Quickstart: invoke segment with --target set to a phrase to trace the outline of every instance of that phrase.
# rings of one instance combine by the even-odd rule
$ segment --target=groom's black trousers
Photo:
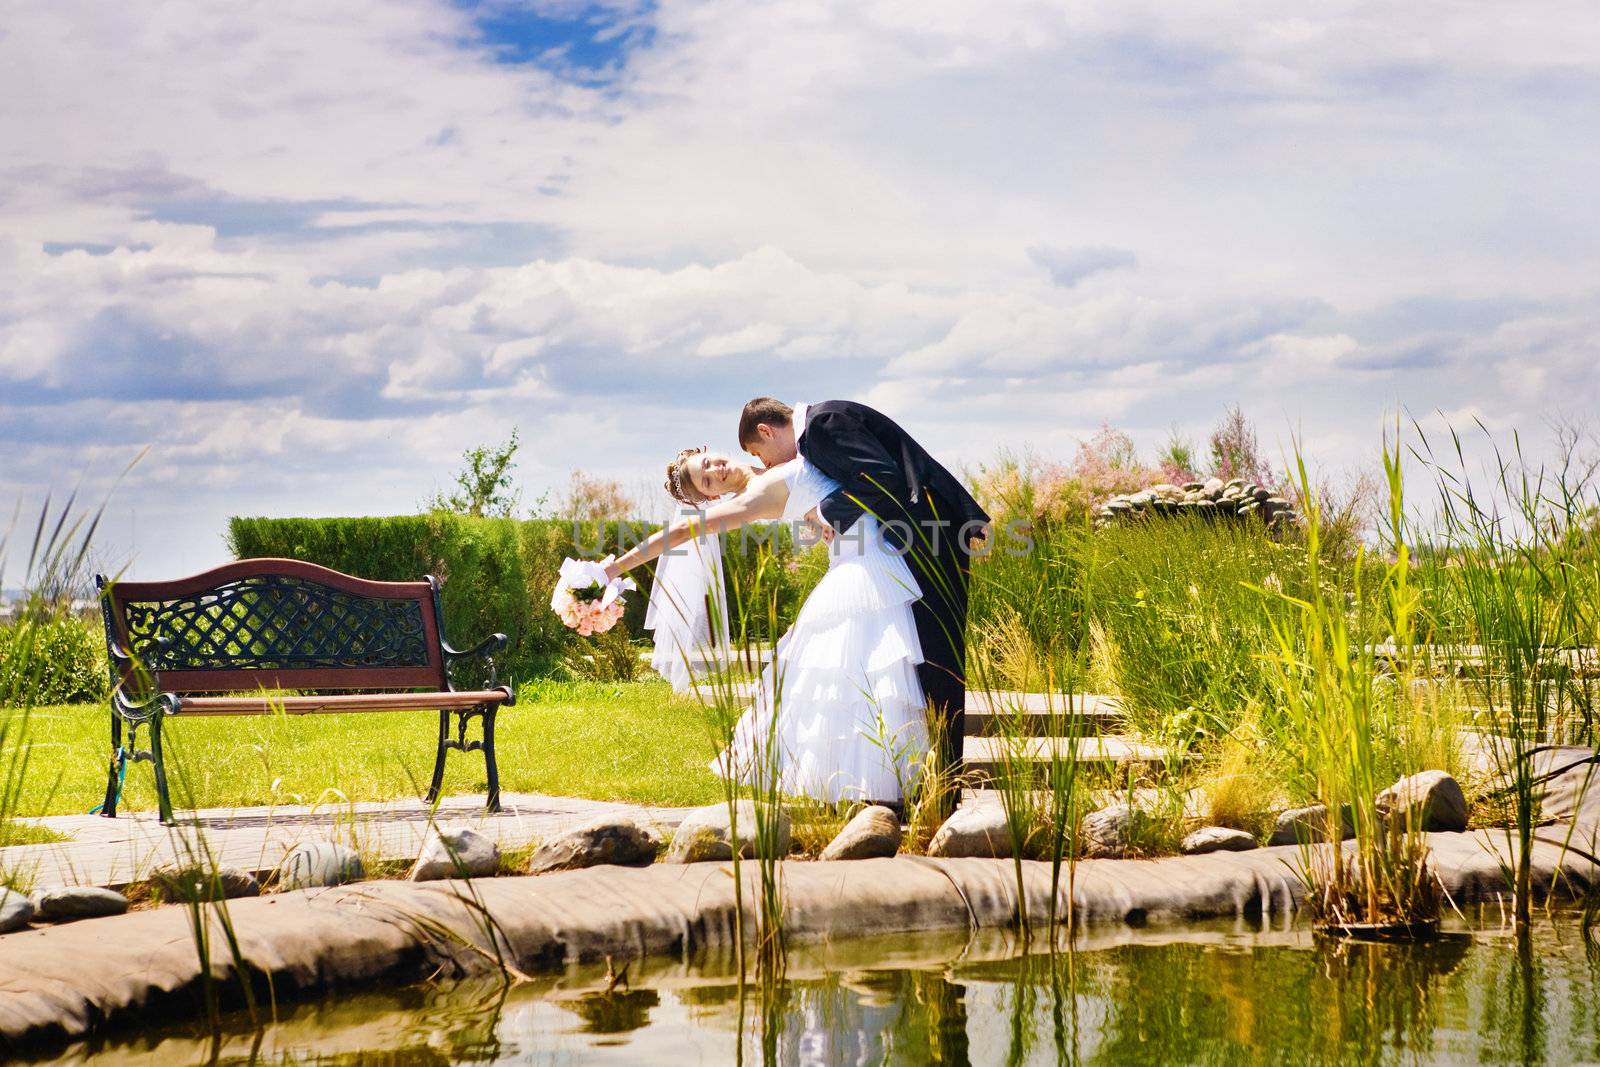
[[[924,695],[944,729],[940,740],[944,766],[957,769],[963,754],[965,730],[965,670],[966,630],[971,559],[965,543],[958,543],[957,530],[935,525],[916,532],[905,557],[922,593],[912,608],[924,659],[917,669]],[[937,513],[950,514],[933,501]]]

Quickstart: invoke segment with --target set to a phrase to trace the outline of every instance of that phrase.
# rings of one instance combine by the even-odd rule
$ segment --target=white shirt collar
[[[796,441],[803,434],[805,429],[808,404],[800,403],[793,406],[792,419]]]

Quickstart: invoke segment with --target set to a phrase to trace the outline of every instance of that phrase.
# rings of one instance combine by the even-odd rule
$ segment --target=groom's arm
[[[822,516],[833,529],[841,534],[847,532],[865,511],[886,522],[907,517],[903,501],[910,495],[904,473],[876,436],[868,432],[860,420],[845,412],[829,411],[808,417],[805,432],[808,459],[821,471],[841,483],[841,487],[821,501],[819,508]]]

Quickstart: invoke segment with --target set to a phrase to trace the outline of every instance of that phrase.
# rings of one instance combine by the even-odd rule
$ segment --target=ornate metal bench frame
[[[451,647],[444,636],[440,582],[430,575],[420,582],[376,582],[297,560],[248,558],[187,578],[165,582],[117,582],[97,574],[112,679],[110,767],[102,815],[114,818],[127,763],[149,761],[153,768],[161,822],[173,822],[162,749],[163,721],[174,716],[320,713],[391,710],[438,710],[435,768],[425,801],[436,802],[442,785],[447,751],[482,751],[486,767],[488,812],[500,811],[494,732],[497,710],[515,703],[511,686],[497,684],[492,655],[506,646],[506,635],[497,633],[465,651]],[[487,680],[476,689],[457,690],[449,668],[463,660],[482,660]],[[479,719],[480,739],[468,740],[468,722]],[[149,749],[138,748],[139,727],[149,730]]]

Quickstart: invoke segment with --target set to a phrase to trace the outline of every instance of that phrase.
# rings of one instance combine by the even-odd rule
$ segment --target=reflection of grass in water
[[[1600,990],[1600,972],[1577,941],[1540,922],[1524,941],[1491,931],[1453,933],[1424,946],[1314,942],[1305,931],[1248,931],[1229,921],[1136,934],[1084,928],[1076,953],[1018,958],[1015,936],[907,936],[792,948],[787,987],[764,1001],[758,987],[741,986],[728,958],[701,967],[672,957],[637,961],[631,990],[605,995],[604,965],[586,964],[543,974],[507,991],[499,980],[482,978],[284,1004],[260,1034],[261,1057],[270,1061],[408,1059],[395,1053],[429,1050],[430,1062],[513,1057],[559,1045],[575,1053],[601,1042],[636,1052],[636,1062],[669,1063],[665,1049],[689,1049],[709,1062],[761,1061],[762,1052],[860,1048],[872,1063],[1004,1062],[1015,1049],[1027,1050],[1025,1062],[1094,1063],[1241,1062],[1569,1062],[1589,1057],[1600,1038],[1600,1019],[1589,1009]],[[207,1043],[182,1027],[153,1027],[138,1034],[110,1037],[84,1060],[124,1063],[137,1051],[157,1062],[207,1062]],[[224,1059],[249,1053],[248,1023],[231,1014],[217,1043]],[[736,1029],[741,1000],[756,1017],[749,1028]]]

